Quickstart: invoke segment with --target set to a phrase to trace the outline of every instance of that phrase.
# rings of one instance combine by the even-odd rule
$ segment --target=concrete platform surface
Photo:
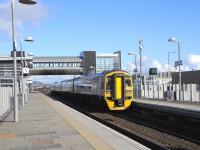
[[[185,110],[199,112],[200,114],[200,103],[193,103],[187,102],[171,101],[166,101],[162,100],[164,101],[159,100],[143,99],[134,99],[134,102],[139,103],[141,103],[155,105],[167,107],[176,108]]]
[[[13,120],[13,114],[11,113],[4,121],[0,122],[0,150],[38,150],[42,149],[49,150],[47,149],[56,150],[88,150],[99,149],[103,150],[118,149],[123,149],[130,150],[138,149],[142,150],[147,148],[140,144],[95,121],[65,105],[59,102],[52,99],[47,96],[40,93],[31,93],[29,96],[29,100],[27,104],[19,112],[19,121],[16,123],[12,122]]]

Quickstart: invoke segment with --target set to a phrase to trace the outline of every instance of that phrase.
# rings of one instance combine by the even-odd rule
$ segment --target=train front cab
[[[105,77],[105,93],[104,91],[105,96],[105,100],[110,111],[111,110],[124,110],[128,108],[131,104],[133,97],[133,86],[131,77],[128,73],[121,71],[116,71],[114,72],[108,73]]]

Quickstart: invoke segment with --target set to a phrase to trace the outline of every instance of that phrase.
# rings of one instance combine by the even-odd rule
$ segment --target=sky
[[[16,0],[15,14],[15,20],[17,39],[24,38],[31,35],[36,41],[33,43],[23,43],[23,49],[37,56],[78,56],[81,51],[86,50],[94,50],[98,53],[112,53],[118,50],[122,51],[122,68],[131,72],[134,67],[132,56],[128,56],[128,52],[138,52],[138,39],[144,39],[144,49],[142,50],[144,71],[147,71],[149,67],[157,67],[159,71],[167,71],[167,55],[170,50],[176,52],[170,56],[172,71],[174,62],[177,58],[177,44],[168,42],[169,37],[173,36],[180,40],[181,52],[181,58],[183,62],[182,70],[200,69],[200,49],[199,45],[200,41],[200,0],[152,0],[150,1],[144,0],[61,0],[57,1],[53,0],[37,0],[37,5],[33,6],[22,5]],[[0,54],[8,54],[12,48],[11,31],[10,4],[11,0],[0,0]]]

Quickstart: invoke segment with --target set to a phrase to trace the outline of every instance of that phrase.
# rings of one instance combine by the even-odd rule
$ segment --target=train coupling
[[[121,98],[121,100],[116,100],[115,102],[115,106],[118,107],[123,107],[124,106],[124,102]]]

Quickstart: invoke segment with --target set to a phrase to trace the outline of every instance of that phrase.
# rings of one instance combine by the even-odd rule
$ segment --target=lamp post
[[[142,52],[144,45],[144,41],[142,40],[137,41],[139,42],[139,46],[140,60],[140,98],[142,98]]]
[[[136,96],[137,99],[138,95],[138,87],[137,74],[138,70],[137,69],[137,54],[132,52],[129,52],[128,55],[131,55],[135,57],[135,69],[134,70],[135,74],[135,78],[136,82],[135,81],[136,85],[135,83],[136,88],[135,92]]]
[[[24,65],[23,61],[23,57],[25,57],[24,60],[25,58],[25,64],[26,62],[26,57],[25,52],[23,54],[23,46],[22,45],[23,41],[29,42],[33,42],[34,41],[32,37],[28,37],[24,39],[20,38],[20,43],[21,57],[21,84],[22,84],[21,88],[22,92],[21,90],[22,98],[22,106],[24,106],[24,103],[27,102],[27,93],[26,86],[27,88],[26,81],[25,79],[25,88],[24,85],[24,77],[23,73],[23,71],[24,73],[23,68],[26,68],[26,64]],[[24,88],[26,90],[24,93]]]
[[[34,42],[34,39],[33,38],[29,36],[30,37],[25,38],[24,41],[27,42]],[[25,58],[25,69],[26,67],[26,57]],[[29,54],[27,55],[32,56],[34,55],[29,55]],[[25,55],[26,56],[26,52]]]
[[[26,86],[25,98],[25,102],[29,101],[28,100],[27,96],[28,98],[28,92],[30,92],[30,83],[29,86],[29,90],[26,89],[28,89],[27,86],[28,88],[27,82],[27,78],[25,78],[25,86],[26,84],[25,88]],[[29,36],[30,37],[25,38],[24,41],[27,42],[34,42],[34,39],[33,38]],[[26,51],[25,53],[25,68],[27,71],[27,67],[26,56]],[[29,57],[29,54],[28,55]]]
[[[12,39],[13,51],[13,55],[14,71],[14,121],[17,122],[18,120],[18,105],[17,90],[17,68],[16,53],[16,43],[15,34],[14,19],[15,15],[14,17],[14,0],[12,0],[11,5],[11,11],[12,27]],[[27,4],[31,5],[32,4],[36,4],[36,2],[31,0],[19,0],[19,2],[23,4]]]
[[[174,37],[172,37],[168,39],[169,42],[173,42],[177,43],[178,47],[178,61],[175,61],[175,66],[179,66],[179,102],[182,98],[181,93],[182,89],[181,86],[182,88],[181,83],[181,68],[180,68],[182,64],[182,61],[180,55],[180,40],[178,40]]]
[[[168,54],[168,77],[170,81],[170,54],[174,54],[176,52],[172,51],[169,51]]]

